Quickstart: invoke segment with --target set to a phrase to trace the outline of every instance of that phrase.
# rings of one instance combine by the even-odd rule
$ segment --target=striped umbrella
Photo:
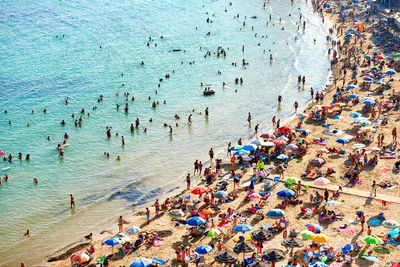
[[[311,236],[311,240],[319,243],[324,243],[329,241],[330,239],[327,235],[323,234],[316,234]]]
[[[313,165],[323,165],[325,162],[325,160],[321,158],[314,158],[310,159],[309,163]]]
[[[215,237],[220,235],[221,233],[221,231],[217,229],[211,229],[207,231],[204,234],[205,236],[210,237]]]
[[[308,230],[304,231],[303,231],[300,233],[301,237],[305,238],[303,239],[311,240],[311,236],[315,234],[314,233]]]
[[[184,214],[182,210],[178,209],[173,209],[169,211],[168,214],[170,217],[175,218],[179,218],[184,216]]]
[[[214,195],[215,197],[219,199],[223,199],[227,197],[228,195],[228,193],[224,191],[217,191]]]
[[[141,230],[142,229],[136,226],[131,226],[133,227],[129,227],[126,231],[126,233],[130,234],[134,234],[140,232]]]
[[[239,150],[243,149],[243,146],[237,145],[233,145],[235,146],[231,146],[230,149],[231,150],[236,150],[234,151]]]
[[[391,220],[386,220],[381,224],[386,228],[392,229],[398,227],[399,227],[399,223],[397,221]]]
[[[242,149],[237,151],[233,154],[236,155],[243,156],[249,154],[249,152],[245,150]]]
[[[263,134],[259,137],[266,139],[275,139],[276,137],[274,134],[270,133],[265,133]]]
[[[274,144],[278,146],[282,145],[286,145],[288,143],[286,141],[277,139],[273,141]]]
[[[329,184],[330,182],[330,180],[326,178],[322,177],[319,178],[314,181],[314,185],[323,186],[325,186]]]
[[[307,224],[306,226],[308,230],[314,233],[321,233],[321,229],[319,225],[317,224]]]

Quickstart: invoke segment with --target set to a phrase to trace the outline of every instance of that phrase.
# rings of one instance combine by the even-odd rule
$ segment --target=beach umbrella
[[[368,59],[372,57],[370,55],[366,55],[365,54],[364,58]]]
[[[353,145],[353,148],[357,149],[362,148],[366,147],[365,146],[365,145],[361,143],[357,143]]]
[[[249,154],[249,152],[245,150],[241,149],[243,150],[239,150],[234,153],[234,155],[244,156],[245,155]]]
[[[400,224],[396,221],[392,220],[386,220],[381,224],[386,228],[392,229],[398,227],[399,227]]]
[[[179,218],[184,216],[184,214],[182,210],[178,209],[173,209],[169,211],[168,214],[170,217],[175,218]]]
[[[258,194],[253,193],[249,195],[248,194],[248,198],[254,198],[252,199],[259,198],[260,198],[260,195]]]
[[[255,145],[256,147],[260,145],[261,145],[261,144],[260,140],[254,140],[249,144],[251,145]]]
[[[234,252],[241,253],[247,253],[252,252],[255,248],[255,246],[251,243],[243,242],[241,242],[237,244],[233,247]]]
[[[294,144],[290,144],[285,147],[287,149],[293,150],[297,150],[298,148],[298,146]]]
[[[367,82],[373,82],[373,78],[369,77],[365,77],[363,80]]]
[[[273,217],[281,217],[285,215],[285,212],[283,210],[279,209],[274,209],[270,210],[267,214],[268,216]]]
[[[284,239],[281,243],[283,246],[288,247],[292,247],[290,248],[296,247],[300,247],[304,245],[303,241],[299,239],[295,238],[288,238]]]
[[[198,212],[202,215],[207,215],[205,216],[212,215],[215,213],[214,211],[210,209],[205,209],[207,210],[201,210]]]
[[[306,226],[307,230],[308,230],[314,233],[321,233],[321,227],[317,224],[307,224]]]
[[[331,106],[325,106],[327,105],[321,107],[322,110],[330,110],[334,108]]]
[[[257,241],[262,241],[260,242],[267,241],[273,238],[273,234],[271,232],[264,230],[260,230],[256,231],[253,231],[251,234],[251,236],[252,240]]]
[[[376,67],[372,67],[370,71],[375,72],[380,70],[380,68]]]
[[[239,224],[232,228],[233,231],[239,232],[243,232],[243,233],[247,231],[251,231],[254,227],[251,226],[246,224]]]
[[[243,160],[243,161],[248,162],[250,162],[253,158],[254,157],[246,156],[248,157],[244,157]]]
[[[277,139],[273,141],[274,144],[278,146],[282,145],[286,145],[288,143],[286,141]]]
[[[195,249],[195,252],[201,255],[207,254],[208,253],[212,251],[212,247],[211,247],[207,245],[203,245],[198,247]]]
[[[120,244],[121,242],[119,239],[115,238],[111,238],[107,239],[105,242],[104,240],[104,244],[108,245],[109,246],[114,246]]]
[[[303,239],[311,240],[311,236],[315,234],[314,233],[308,230],[304,231],[303,231],[300,233],[301,237],[305,238]]]
[[[289,139],[288,138],[284,136],[279,136],[281,137],[276,138],[276,140],[282,140],[288,142]]]
[[[269,249],[265,251],[262,254],[263,259],[267,261],[276,262],[283,260],[285,257],[285,253],[283,250],[277,249]]]
[[[303,117],[307,117],[308,115],[308,114],[301,112],[296,114],[298,115],[296,116]]]
[[[190,192],[193,194],[200,195],[207,192],[208,190],[207,188],[203,186],[200,186],[195,188]]]
[[[330,180],[326,178],[322,177],[319,178],[314,181],[314,185],[323,186],[325,186],[329,184],[330,182]]]
[[[298,143],[303,143],[308,144],[311,142],[307,139],[303,138],[300,138],[296,139],[297,144]]]
[[[393,229],[386,235],[390,238],[397,238],[400,233],[400,228],[398,227]]]
[[[367,100],[363,101],[363,104],[368,105],[374,105],[375,103],[375,102],[370,100]]]
[[[373,77],[374,75],[375,74],[369,73],[365,73],[364,76]]]
[[[249,267],[269,267],[270,265],[264,262],[254,262],[248,265],[246,266]]]
[[[279,130],[279,131],[283,133],[289,132],[293,130],[293,127],[287,126],[283,126],[277,129]]]
[[[400,53],[397,53],[392,56],[394,57],[400,57]]]
[[[364,259],[378,264],[381,264],[380,260],[376,257],[374,256],[368,256],[364,257]]]
[[[228,195],[229,194],[225,191],[217,191],[214,195],[215,197],[219,199],[223,199],[227,197]]]
[[[375,83],[375,84],[380,85],[386,85],[386,83],[382,81],[378,81],[376,82]]]
[[[134,234],[140,232],[141,230],[142,229],[136,226],[131,226],[133,227],[129,227],[126,231],[126,233],[130,234]]]
[[[236,254],[232,252],[224,251],[220,251],[215,254],[215,260],[216,260],[223,263],[231,263],[236,261],[237,259],[237,254]]]
[[[288,158],[288,156],[284,154],[280,154],[280,155],[276,157],[276,159],[283,160],[287,160]]]
[[[328,265],[322,262],[318,261],[314,261],[310,263],[306,266],[311,267],[328,267]]]
[[[316,242],[321,243],[328,242],[330,239],[327,235],[323,234],[316,234],[311,236],[311,240]]]
[[[296,193],[292,190],[288,189],[285,189],[281,190],[278,192],[277,193],[278,196],[284,198],[289,198],[294,196],[295,194]]]
[[[305,129],[300,129],[296,131],[298,131],[298,132],[307,134],[311,133],[311,130]]]
[[[389,70],[384,73],[388,75],[393,75],[397,73],[397,72],[393,70]]]
[[[151,266],[152,264],[152,260],[147,258],[141,258],[137,259],[131,262],[129,266],[132,267],[144,267]]]
[[[354,112],[349,115],[349,116],[353,118],[358,118],[364,116],[360,113]]]
[[[324,164],[325,162],[325,160],[321,158],[314,158],[310,159],[309,163],[313,165],[315,165],[319,166]]]
[[[243,150],[253,152],[251,151],[255,151],[257,147],[256,145],[248,144],[250,145],[245,145],[243,148]]]
[[[344,144],[349,142],[347,139],[343,138],[339,138],[335,141],[338,143]]]
[[[326,201],[325,205],[336,206],[343,204],[342,203],[335,200],[331,200],[327,202]]]
[[[230,149],[230,150],[234,150],[234,151],[243,149],[243,146],[237,145],[233,145],[235,146],[231,146]]]
[[[268,147],[273,147],[276,145],[272,142],[266,141],[267,142],[263,141],[261,142],[261,146]]]
[[[72,263],[76,263],[80,264],[91,261],[90,260],[90,256],[83,252],[79,252],[72,254],[70,258],[71,262]]]
[[[295,177],[287,177],[285,181],[290,183],[293,184],[297,184],[299,181],[299,179]]]
[[[350,99],[357,98],[360,96],[356,94],[351,94],[348,96]]]
[[[323,148],[316,151],[321,154],[325,153],[329,153],[329,150],[325,149],[327,148]]]
[[[210,237],[215,237],[220,235],[221,234],[220,230],[216,229],[211,229],[207,231],[204,234],[205,236]]]
[[[206,221],[206,220],[200,217],[196,216],[194,217],[189,218],[186,222],[188,225],[195,226],[203,225]]]
[[[359,87],[356,85],[350,84],[352,85],[347,85],[346,88],[349,89],[354,89]],[[350,97],[350,96],[349,95],[349,97]],[[357,95],[357,97],[358,97],[358,96]]]
[[[364,238],[364,241],[369,244],[373,244],[378,245],[383,244],[382,238],[381,240],[380,238],[373,236],[367,236],[368,237]]]
[[[260,135],[261,138],[268,139],[275,139],[276,137],[274,134],[270,133],[264,133]]]

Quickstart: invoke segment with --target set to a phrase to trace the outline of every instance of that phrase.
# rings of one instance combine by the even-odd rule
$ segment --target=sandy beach
[[[275,264],[283,267],[295,260],[299,266],[306,266],[304,254],[305,250],[313,255],[322,253],[320,257],[314,256],[314,261],[318,261],[327,256],[326,266],[342,266],[347,259],[341,249],[348,243],[353,247],[349,255],[353,266],[369,266],[375,263],[365,257],[377,258],[382,265],[400,259],[400,252],[387,235],[392,229],[382,226],[383,219],[376,225],[370,223],[372,218],[376,219],[381,212],[387,220],[399,220],[400,206],[399,172],[394,169],[394,164],[399,160],[397,150],[389,153],[390,147],[398,148],[398,139],[392,141],[393,128],[400,130],[398,110],[393,109],[396,105],[390,98],[400,85],[400,74],[380,75],[390,87],[382,94],[378,93],[383,85],[368,82],[364,79],[373,67],[382,67],[380,72],[384,73],[397,67],[387,58],[377,59],[384,52],[373,41],[373,35],[382,34],[387,25],[375,15],[370,16],[360,5],[356,9],[346,8],[346,12],[355,11],[354,17],[347,15],[341,20],[336,1],[315,3],[315,12],[323,12],[325,20],[329,20],[335,25],[329,38],[342,46],[333,46],[329,54],[332,61],[335,50],[340,56],[333,70],[334,82],[324,93],[322,102],[314,100],[304,111],[304,117],[299,116],[285,124],[290,130],[275,129],[274,134],[289,139],[281,148],[282,154],[290,158],[286,164],[272,157],[266,160],[265,168],[271,173],[263,179],[254,177],[251,165],[235,163],[234,173],[241,178],[236,186],[231,177],[231,157],[222,162],[220,172],[215,174],[215,178],[209,185],[205,176],[198,177],[196,183],[179,195],[170,199],[170,203],[155,216],[155,206],[149,206],[151,222],[147,223],[144,208],[123,225],[124,232],[132,226],[140,227],[140,232],[126,236],[134,243],[141,233],[152,241],[146,240],[129,255],[121,256],[121,243],[111,247],[103,243],[118,234],[117,217],[114,229],[104,230],[94,241],[89,240],[51,262],[40,263],[47,266],[71,266],[71,255],[79,251],[85,252],[92,245],[95,249],[88,266],[95,266],[102,256],[106,258],[109,266],[129,266],[131,262],[140,258],[158,258],[173,266],[184,265],[177,261],[177,247],[190,248],[190,256],[195,257],[194,250],[203,245],[213,247],[212,251],[200,256],[199,266],[222,266],[214,257],[221,250],[232,252],[235,245],[240,244],[240,236],[251,237],[252,232],[264,229],[267,233],[281,217],[274,218],[266,214],[277,207],[284,209],[286,222],[284,229],[275,229],[270,240],[263,242],[263,252],[269,249],[281,249],[286,256]],[[204,216],[207,220],[205,231],[218,228],[220,235],[213,238],[198,233],[198,229],[188,230],[191,226],[169,217],[172,204],[180,198],[187,203],[183,212],[179,206],[175,208],[183,213],[182,222],[187,220],[198,212],[206,210],[213,214]],[[317,224],[328,238],[310,249],[312,241],[302,237],[301,233],[307,229],[307,224]],[[295,199],[296,204],[288,203],[278,207],[286,200],[276,194],[291,187],[296,192],[297,183],[287,183],[289,177],[294,177],[301,181],[302,187]],[[204,202],[205,195],[214,195],[219,191],[224,191],[233,198],[230,202],[213,198],[211,202],[221,202],[216,209]],[[297,239],[303,244],[292,251],[281,244],[285,235],[290,235],[291,231],[297,232]],[[253,261],[264,261],[262,255],[254,248],[248,252],[236,254],[238,264],[253,256]],[[244,233],[233,230],[233,225],[241,223],[250,225],[253,230]],[[190,192],[197,187],[205,187],[210,192],[202,195],[199,203],[199,195]],[[368,236],[377,237],[385,244],[369,244],[363,240]],[[321,220],[321,213],[330,216],[323,208],[335,212],[335,219]],[[338,201],[335,205],[325,205],[324,194],[325,189],[329,191],[328,201]],[[378,184],[376,196],[371,197],[371,188],[374,180]],[[358,211],[363,213],[366,223],[362,232]],[[353,113],[360,113],[365,120],[354,123]],[[228,209],[238,216],[237,223],[232,215],[225,224]],[[259,135],[256,139],[261,144],[279,139],[266,140]],[[249,212],[255,204],[262,206],[260,212]],[[324,181],[321,177],[327,178],[326,185],[316,185],[316,179]],[[217,165],[214,158],[211,162],[211,172],[215,172]],[[378,140],[379,134],[384,134],[383,146]],[[296,144],[294,149],[282,149],[289,144]],[[254,189],[240,186],[252,182]],[[301,137],[300,129],[306,129],[308,134]],[[221,181],[227,181],[226,188],[221,190]],[[261,245],[248,239],[245,244]],[[294,153],[303,151],[304,155],[292,157]],[[353,248],[354,241],[360,246],[360,251]],[[355,29],[351,37],[346,36],[350,29]],[[292,101],[289,96],[283,96],[283,101]],[[317,190],[322,199],[314,199]],[[372,63],[368,63],[366,55],[370,55]],[[318,162],[310,164],[310,160],[315,161],[321,160],[321,167]],[[376,156],[377,162],[367,164]],[[347,140],[342,144],[337,141],[341,138]],[[373,105],[365,104],[367,100],[373,101]],[[348,98],[353,94],[357,94],[358,98]],[[315,115],[328,118],[318,120]],[[275,148],[271,148],[268,153],[272,155]],[[166,199],[159,199],[160,206]],[[360,157],[361,164],[353,156]],[[377,74],[370,74],[376,80]],[[370,236],[366,226],[370,226]],[[329,251],[333,258],[327,257]],[[358,37],[357,33],[362,33],[362,37]],[[356,27],[355,18],[359,19]],[[346,89],[351,84],[356,86]],[[190,261],[190,266],[196,265]]]

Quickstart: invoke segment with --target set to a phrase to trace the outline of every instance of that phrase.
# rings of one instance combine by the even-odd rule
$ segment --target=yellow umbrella
[[[311,240],[319,243],[324,243],[329,241],[330,239],[327,235],[323,234],[316,234],[311,236]]]
[[[362,130],[365,132],[372,132],[373,129],[371,127],[367,127]]]

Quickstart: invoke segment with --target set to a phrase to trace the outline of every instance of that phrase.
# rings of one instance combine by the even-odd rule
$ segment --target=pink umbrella
[[[319,178],[314,181],[314,185],[323,186],[328,185],[330,182],[330,180],[326,178],[322,177]]]
[[[260,195],[258,194],[253,193],[248,196],[250,198],[260,198]]]
[[[323,148],[318,150],[317,151],[317,152],[323,154],[323,153],[327,153],[330,151],[325,148]]]
[[[373,77],[374,75],[370,73],[365,73],[364,76],[366,76]]]

